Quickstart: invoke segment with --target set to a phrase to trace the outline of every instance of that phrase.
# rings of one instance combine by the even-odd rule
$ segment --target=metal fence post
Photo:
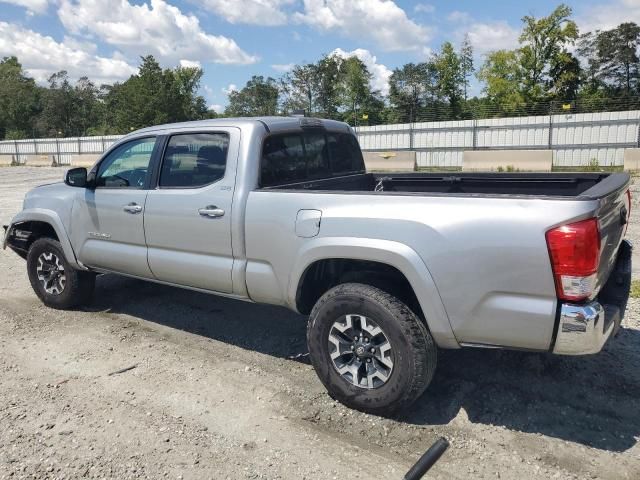
[[[473,150],[477,150],[477,119],[475,118],[473,119],[472,140],[472,148]]]
[[[14,139],[14,147],[16,159],[16,164],[18,165],[21,163],[20,158],[19,150],[18,147],[18,143],[16,139]]]
[[[38,150],[37,146],[38,144],[36,139],[34,137],[33,141],[34,149],[34,154],[37,155],[38,155]]]
[[[57,157],[57,161],[58,165],[61,165],[60,150],[59,140],[57,136],[56,137],[56,145]]]

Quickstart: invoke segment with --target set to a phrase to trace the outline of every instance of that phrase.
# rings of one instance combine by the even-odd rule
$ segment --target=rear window
[[[266,187],[330,177],[334,175],[344,175],[350,173],[359,173],[365,170],[362,155],[356,138],[352,134],[311,131],[313,132],[276,134],[269,137],[264,141],[261,164],[261,186]]]

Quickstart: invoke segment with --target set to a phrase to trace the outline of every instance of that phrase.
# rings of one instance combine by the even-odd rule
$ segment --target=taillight
[[[600,252],[600,237],[597,218],[591,218],[586,220],[558,227],[547,231],[546,238],[554,275],[557,294],[560,299],[571,301],[581,301],[591,296],[595,288]]]

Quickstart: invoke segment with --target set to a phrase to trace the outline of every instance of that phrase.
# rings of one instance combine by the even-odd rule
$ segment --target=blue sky
[[[447,39],[458,44],[467,32],[475,48],[478,64],[486,52],[500,48],[511,48],[516,45],[521,16],[528,14],[544,16],[554,9],[558,2],[547,0],[496,1],[317,0],[0,0],[0,56],[16,55],[30,74],[43,84],[52,72],[65,69],[73,79],[86,75],[97,83],[123,80],[136,71],[139,56],[151,53],[166,67],[180,65],[200,65],[205,71],[201,91],[209,105],[219,109],[227,103],[226,92],[239,88],[254,74],[278,77],[293,64],[316,61],[322,55],[336,51],[342,55],[357,55],[367,64],[374,75],[373,85],[384,92],[391,70],[405,63],[423,61]],[[574,9],[574,18],[582,31],[612,27],[623,21],[640,21],[640,0],[585,0],[565,2]],[[474,89],[476,94],[482,87],[476,83]]]

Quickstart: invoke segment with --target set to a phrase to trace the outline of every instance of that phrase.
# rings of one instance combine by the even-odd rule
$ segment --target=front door
[[[71,223],[73,229],[70,233],[71,241],[80,261],[86,266],[143,277],[152,277],[147,260],[144,226],[144,210],[148,192],[147,188],[151,173],[149,167],[156,142],[156,137],[147,137],[130,141],[115,148],[105,156],[98,166],[95,176],[95,188],[79,190],[73,206],[72,214],[74,219]]]
[[[169,137],[160,166],[157,188],[150,191],[146,201],[144,219],[148,252],[148,263],[156,279],[172,283],[226,293],[232,293],[232,278],[233,256],[231,240],[232,202],[234,192],[236,167],[240,137],[239,130],[234,128],[222,128],[213,132],[175,134]]]

